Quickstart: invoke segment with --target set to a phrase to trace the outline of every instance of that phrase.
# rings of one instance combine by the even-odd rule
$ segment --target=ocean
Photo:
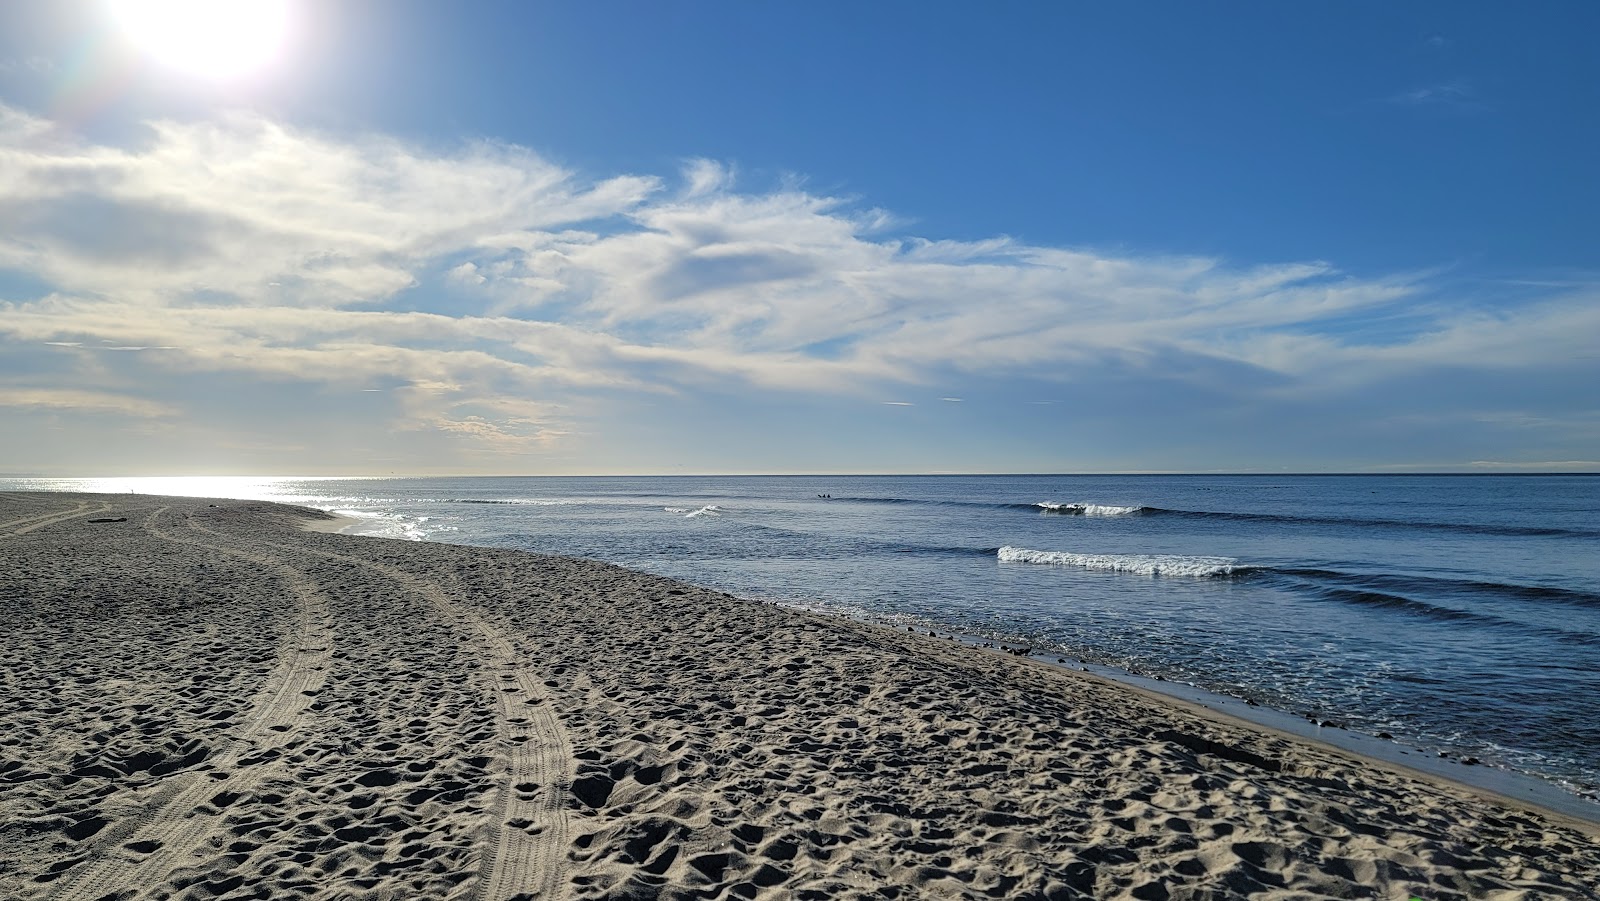
[[[1403,475],[1165,476],[1007,475],[1003,476],[563,477],[314,479],[5,479],[0,489],[113,491],[268,499],[342,512],[362,520],[356,533],[583,556],[666,575],[738,595],[1008,645],[1188,685],[1435,752],[1538,777],[1581,797],[1595,798],[1600,784],[1600,476]]]

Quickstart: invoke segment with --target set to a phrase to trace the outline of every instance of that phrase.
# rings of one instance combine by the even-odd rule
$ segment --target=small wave
[[[510,499],[451,498],[446,502],[453,503],[491,505],[557,506],[568,505],[570,501],[558,500]]]
[[[1220,577],[1254,569],[1233,558],[1204,556],[1084,554],[1056,551],[1041,551],[1006,546],[999,549],[998,558],[1003,562],[1009,562],[1076,567],[1085,569],[1159,576]]]
[[[669,512],[684,512],[686,518],[692,518],[704,516],[720,516],[723,511],[719,505],[707,505],[691,511],[687,511],[686,508],[667,508]]]
[[[1499,625],[1505,622],[1498,618],[1440,606],[1394,594],[1370,589],[1342,587],[1325,587],[1318,592],[1322,597],[1347,603],[1386,608],[1441,621],[1474,622]]]
[[[993,547],[982,548],[957,545],[928,545],[894,542],[874,542],[870,545],[875,549],[890,553],[937,557],[994,557],[1000,549]]]
[[[1375,574],[1355,573],[1319,568],[1282,568],[1278,573],[1315,581],[1323,581],[1361,588],[1373,588],[1388,592],[1411,592],[1444,593],[1500,600],[1509,598],[1538,603],[1556,603],[1589,608],[1600,607],[1600,595],[1579,590],[1555,587],[1402,574]]]
[[[1143,512],[1146,508],[1139,506],[1130,506],[1075,503],[1037,502],[1034,506],[1041,509],[1046,513],[1066,515],[1099,516],[1118,516]]]
[[[1334,525],[1512,536],[1593,538],[1600,535],[1600,530],[1538,526],[1527,526],[1490,522],[1461,523],[1416,521],[1360,515],[1363,511],[1358,509],[1345,516],[1325,516],[1267,513],[1193,510],[1156,507],[1044,502],[1031,503],[869,496],[835,496],[834,500],[873,504],[904,505],[1012,510],[1068,515],[1101,516],[1139,515],[1180,517],[1193,519],[1315,525]]]
[[[993,509],[1010,509],[1019,508],[1030,509],[1032,505],[944,499],[926,499],[870,496],[834,496],[829,500],[873,504],[930,506],[937,507],[980,508]]]
[[[1592,647],[1600,646],[1600,634],[1520,619],[1515,608],[1465,609],[1449,604],[1463,599],[1502,600],[1508,596],[1524,600],[1531,598],[1590,606],[1594,596],[1560,589],[1546,589],[1508,584],[1475,582],[1393,574],[1358,574],[1318,568],[1285,568],[1268,570],[1271,576],[1289,579],[1292,586],[1309,590],[1314,597],[1341,603],[1380,608],[1440,622],[1465,623],[1499,629],[1510,629]],[[1433,599],[1419,599],[1417,593]]]
[[[859,496],[836,496],[833,500],[873,504],[990,509],[994,510],[1041,511],[1055,514],[1097,516],[1112,516],[1148,512],[1151,508],[1139,506],[1105,505],[1100,504],[1041,502],[1033,503],[981,501],[942,499],[920,499],[893,497]]]
[[[1600,635],[1525,622],[1492,614],[1481,613],[1441,606],[1412,598],[1376,590],[1344,587],[1324,587],[1318,591],[1318,595],[1327,599],[1345,603],[1389,609],[1441,622],[1461,622],[1496,628],[1507,628],[1591,647],[1600,646]]]
[[[1188,518],[1293,524],[1331,525],[1407,529],[1490,535],[1540,537],[1593,537],[1600,533],[1593,530],[1537,526],[1522,526],[1484,522],[1464,523],[1417,521],[1364,516],[1323,516],[1241,512],[1203,511],[1146,507],[1140,511],[1147,514]]]

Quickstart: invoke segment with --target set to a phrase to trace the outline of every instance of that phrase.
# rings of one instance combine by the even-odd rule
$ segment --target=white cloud
[[[477,265],[471,262],[465,262],[449,270],[448,274],[450,278],[467,285],[481,285],[488,281],[486,277],[479,273]]]
[[[302,132],[254,116],[152,124],[144,144],[125,148],[78,141],[30,115],[0,106],[0,266],[51,286],[47,298],[0,302],[0,342],[75,348],[77,385],[29,404],[111,410],[116,377],[221,373],[386,392],[391,427],[454,436],[483,454],[530,454],[563,439],[594,397],[750,390],[839,393],[865,398],[969,376],[1077,383],[1122,376],[1200,383],[1238,397],[1346,391],[1432,369],[1528,371],[1597,364],[1591,335],[1600,334],[1600,294],[1583,284],[1507,313],[1441,299],[1424,272],[1357,279],[1322,261],[1243,266],[1203,257],[1142,256],[1033,245],[1003,237],[958,242],[887,234],[890,216],[792,186],[738,193],[731,169],[710,159],[687,162],[676,194],[651,175],[586,180],[519,147],[483,141],[443,153],[376,136],[341,138]],[[176,399],[116,403],[137,415],[178,415]],[[1405,332],[1380,323],[1403,311]]]
[[[445,254],[474,247],[496,235],[615,215],[636,205],[656,189],[655,179],[623,177],[577,187],[569,173],[520,148],[481,142],[449,155],[429,155],[381,137],[344,142],[290,130],[266,120],[241,115],[204,123],[155,122],[146,145],[130,149],[70,143],[39,121],[10,110],[0,120],[0,212],[11,225],[0,238],[0,265],[36,273],[65,291],[115,295],[169,303],[199,292],[225,293],[251,301],[265,300],[274,281],[273,301],[319,306],[374,303],[415,284],[418,269]]]
[[[110,392],[64,388],[33,388],[0,386],[0,407],[68,411],[90,413],[108,413],[141,418],[157,418],[173,416],[178,412],[173,406],[158,401]]]
[[[1390,104],[1414,107],[1430,107],[1461,112],[1480,112],[1488,108],[1474,88],[1465,82],[1455,81],[1424,86],[1394,94],[1384,100]]]
[[[731,168],[714,160],[696,159],[688,162],[684,168],[683,175],[686,185],[682,196],[688,198],[694,198],[731,189],[734,182],[734,174]]]
[[[48,58],[40,56],[31,56],[24,58],[18,58],[0,59],[0,74],[21,74],[27,76],[40,76],[47,77],[55,75],[59,70],[57,64]]]

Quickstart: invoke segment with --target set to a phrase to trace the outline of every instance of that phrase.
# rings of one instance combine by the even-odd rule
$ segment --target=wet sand
[[[327,515],[270,504],[121,495],[0,494],[0,898],[29,899],[176,898],[1139,898],[1593,898],[1600,879],[1600,844],[1594,825],[1241,723],[1102,679],[951,642],[757,603],[604,564],[567,558],[305,531]]]

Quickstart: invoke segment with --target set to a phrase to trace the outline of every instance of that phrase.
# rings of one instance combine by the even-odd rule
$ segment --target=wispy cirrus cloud
[[[1460,81],[1451,81],[1422,86],[1399,92],[1385,98],[1385,102],[1399,106],[1436,108],[1460,112],[1481,112],[1489,109],[1488,105],[1470,84]]]
[[[141,396],[120,409],[181,417],[184,397],[145,395],[163,376],[214,374],[334,387],[353,397],[382,386],[381,424],[393,430],[431,434],[473,459],[543,453],[578,434],[596,399],[762,392],[871,398],[913,386],[962,391],[963,380],[1017,379],[1078,385],[1128,379],[1194,384],[1242,403],[1345,392],[1432,369],[1527,371],[1596,364],[1582,337],[1600,332],[1591,286],[1568,287],[1510,312],[1440,298],[1426,271],[1357,278],[1319,260],[1242,266],[1211,258],[1108,253],[1010,240],[949,241],[900,234],[892,215],[791,186],[741,191],[731,168],[695,159],[674,176],[583,177],[515,146],[482,140],[449,150],[425,149],[382,136],[332,137],[241,114],[195,123],[155,122],[139,146],[89,144],[21,111],[0,109],[0,348],[50,354],[51,387],[0,364],[0,386],[26,377],[85,411],[110,410],[89,400]],[[50,289],[42,296],[4,295],[7,270]],[[102,350],[128,350],[114,366]],[[1403,317],[1404,330],[1378,326]]]
[[[68,411],[118,415],[141,418],[158,418],[175,416],[180,411],[172,405],[144,398],[111,392],[75,389],[49,388],[0,387],[0,407]]]
[[[7,73],[26,73],[36,75],[46,75],[56,71],[56,64],[47,58],[36,56],[0,59],[0,74]]]
[[[501,234],[608,217],[632,207],[658,188],[654,179],[623,177],[577,186],[568,173],[519,148],[480,141],[447,156],[425,154],[386,138],[374,137],[341,142],[292,131],[260,118],[239,115],[205,123],[152,122],[147,143],[135,149],[79,144],[46,124],[11,110],[0,124],[0,214],[11,226],[0,243],[0,264],[45,278],[63,290],[125,295],[172,304],[204,291],[274,305],[347,306],[380,301],[414,284],[418,269],[446,254],[479,244]]]

